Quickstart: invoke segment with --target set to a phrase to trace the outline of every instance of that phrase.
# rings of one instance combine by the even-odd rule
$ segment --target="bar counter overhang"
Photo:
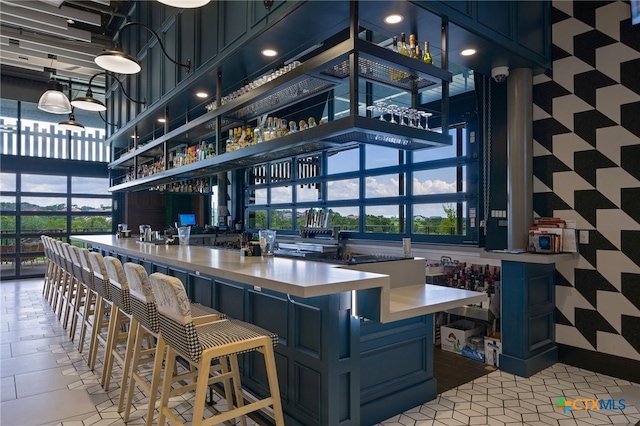
[[[109,235],[72,235],[72,240],[83,243],[107,255],[142,264],[149,273],[158,271],[181,278],[189,295],[194,301],[211,306],[233,317],[256,324],[278,334],[281,340],[276,349],[276,362],[286,425],[370,425],[389,418],[435,398],[437,394],[433,368],[433,313],[486,300],[486,294],[430,285],[419,282],[405,282],[395,288],[389,275],[345,268],[339,265],[269,256],[244,257],[237,251],[221,250],[200,246],[158,245],[140,242],[134,238],[119,238]],[[266,384],[266,374],[258,361],[254,362],[252,354],[242,358],[243,384],[251,391],[261,395]],[[396,261],[401,268],[412,268],[423,259]]]

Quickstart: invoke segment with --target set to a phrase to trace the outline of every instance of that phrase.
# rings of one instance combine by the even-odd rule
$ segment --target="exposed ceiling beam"
[[[45,68],[51,68],[51,60],[42,62],[40,59],[36,58],[32,60],[26,61],[19,59],[19,55],[14,54],[10,52],[5,52],[4,49],[0,53],[0,63],[4,65],[10,65],[15,67],[24,68],[41,72],[45,72]],[[67,67],[59,64],[54,64],[55,74],[60,77],[87,82],[96,72],[92,70],[81,67]],[[99,80],[104,77],[102,75],[93,80],[97,84],[104,85],[104,83]]]
[[[62,29],[51,26],[41,24],[30,20],[9,15],[4,13],[5,6],[4,5],[0,11],[0,19],[3,23],[7,23],[22,28],[28,28],[36,31],[54,35],[65,38],[73,39],[87,42],[91,42],[91,32],[72,28]],[[64,19],[60,18],[66,25],[68,25]]]
[[[85,9],[92,10],[104,14],[108,14],[112,16],[121,18],[125,18],[128,16],[122,12],[118,11],[114,8],[107,7],[87,1],[81,1],[67,0],[65,3],[79,6]]]
[[[40,51],[26,49],[21,45],[23,44],[17,45],[13,43],[6,44],[2,43],[2,50],[20,55],[29,59],[34,58],[39,58],[50,63],[52,62],[51,53]],[[90,57],[89,60],[66,57],[56,55],[52,67],[55,67],[55,63],[62,63],[71,66],[78,66],[97,70],[94,72],[100,72],[101,70]]]
[[[0,59],[3,64],[17,66],[24,66],[27,68],[42,71],[52,68],[56,71],[56,75],[62,75],[76,78],[80,78],[88,80],[93,75],[104,70],[97,71],[94,69],[73,65],[62,63],[64,62],[54,61],[52,63],[51,59],[45,58],[31,57],[25,60],[23,56],[12,52],[9,52],[4,49],[0,53]],[[100,77],[96,77],[96,79],[103,78],[101,75]]]
[[[2,39],[9,39],[19,41],[21,47],[28,49],[74,58],[80,58],[85,57],[91,60],[105,49],[111,46],[110,42],[99,40],[94,40],[90,43],[82,42],[71,40],[54,39],[47,36],[31,33],[25,33],[19,30],[7,27],[2,29]]]
[[[3,16],[3,20],[8,16],[23,19],[44,26],[48,26],[62,30],[68,30],[68,24],[66,19],[43,13],[20,7],[15,7],[3,1],[1,1],[2,7],[1,12]]]
[[[35,12],[39,12],[55,16],[66,19],[71,19],[77,22],[82,22],[90,25],[101,26],[101,18],[99,14],[89,12],[65,6],[59,7],[55,7],[48,4],[44,4],[40,1],[27,1],[3,0],[0,3],[30,10]]]
[[[60,7],[64,0],[39,0],[40,2],[55,6],[56,7]]]

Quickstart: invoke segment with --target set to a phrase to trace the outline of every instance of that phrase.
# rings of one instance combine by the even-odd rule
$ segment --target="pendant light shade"
[[[94,60],[96,64],[107,71],[120,74],[135,74],[141,71],[140,63],[132,56],[124,52],[120,42],[118,42],[116,46],[113,50],[107,50],[97,55]],[[151,27],[139,22],[127,22],[118,32],[116,37],[119,41],[121,34],[124,29],[133,25],[140,26],[153,34],[157,39],[160,47],[163,53],[170,61],[179,66],[187,68],[187,72],[190,72],[191,61],[189,60],[185,63],[180,63],[169,56],[159,36]],[[198,0],[189,0],[191,2]]]
[[[209,3],[210,0],[158,0],[159,2],[172,7],[181,8],[195,8],[203,6]]]
[[[38,104],[38,108],[46,112],[57,114],[68,114],[72,112],[71,105],[68,98],[62,91],[62,85],[54,80],[49,80],[48,89],[41,97]]]
[[[85,128],[82,124],[75,121],[75,117],[72,111],[69,115],[69,119],[58,123],[57,127],[61,129],[70,131],[75,132],[79,132],[84,130]]]
[[[88,83],[88,89],[84,97],[80,97],[74,98],[71,102],[72,107],[94,112],[103,112],[107,110],[105,103],[93,97],[93,93],[91,88],[94,79],[99,76],[102,75],[115,79],[119,85],[125,97],[132,102],[140,104],[145,104],[146,100],[135,100],[131,98],[118,78],[111,73],[106,71],[104,71],[93,75]]]
[[[97,112],[106,111],[106,105],[102,102],[94,98],[90,86],[84,97],[77,97],[71,101],[71,105],[76,108],[89,111]]]
[[[97,55],[94,60],[96,64],[107,71],[122,74],[135,74],[141,72],[141,67],[138,61],[132,56],[123,51],[119,43],[113,50],[107,50]]]

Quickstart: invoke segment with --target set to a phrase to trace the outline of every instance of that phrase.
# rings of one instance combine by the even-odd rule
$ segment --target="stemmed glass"
[[[374,118],[374,111],[378,108],[375,106],[367,106],[366,108],[369,112],[370,110],[370,118]]]
[[[432,113],[428,112],[421,111],[419,112],[420,116],[425,118],[425,124],[424,128],[425,130],[429,130],[428,120],[432,115]]]
[[[406,126],[404,119],[409,109],[408,107],[403,106],[398,108],[399,114],[399,124],[404,126],[405,124]]]
[[[414,108],[409,108],[407,112],[408,119],[408,123],[409,127],[413,127],[413,128],[417,127],[416,124],[416,118],[419,116],[417,115],[418,111]]]
[[[384,118],[384,113],[386,112],[386,108],[385,107],[387,106],[386,102],[380,101],[379,101],[375,103],[377,108],[380,112],[380,116],[379,120],[382,121],[386,121]]]
[[[390,113],[391,119],[389,122],[393,124],[397,124],[399,123],[395,121],[395,119],[394,115],[398,109],[398,105],[394,104],[390,104],[389,106],[388,104],[388,112]]]

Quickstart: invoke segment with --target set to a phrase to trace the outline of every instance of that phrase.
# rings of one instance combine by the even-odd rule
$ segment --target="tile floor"
[[[41,292],[41,279],[0,282],[0,376],[1,380],[0,425],[7,426],[53,425],[59,426],[123,425],[122,416],[115,410],[119,393],[118,378],[113,379],[112,389],[107,393],[99,384],[100,365],[92,373],[86,365],[86,354],[77,352],[75,344],[71,343]],[[383,422],[381,426],[467,425],[472,424],[501,425],[594,425],[607,424],[640,425],[640,384],[633,383],[562,364],[557,364],[527,379],[499,371],[495,371],[441,393],[436,399]],[[625,400],[626,407],[622,410],[563,410],[556,406],[560,397],[570,402],[580,398]],[[146,410],[133,411],[129,425],[144,424]],[[186,412],[191,404],[179,398],[171,401],[182,412]],[[138,393],[134,398],[134,404],[145,408],[144,394]]]

